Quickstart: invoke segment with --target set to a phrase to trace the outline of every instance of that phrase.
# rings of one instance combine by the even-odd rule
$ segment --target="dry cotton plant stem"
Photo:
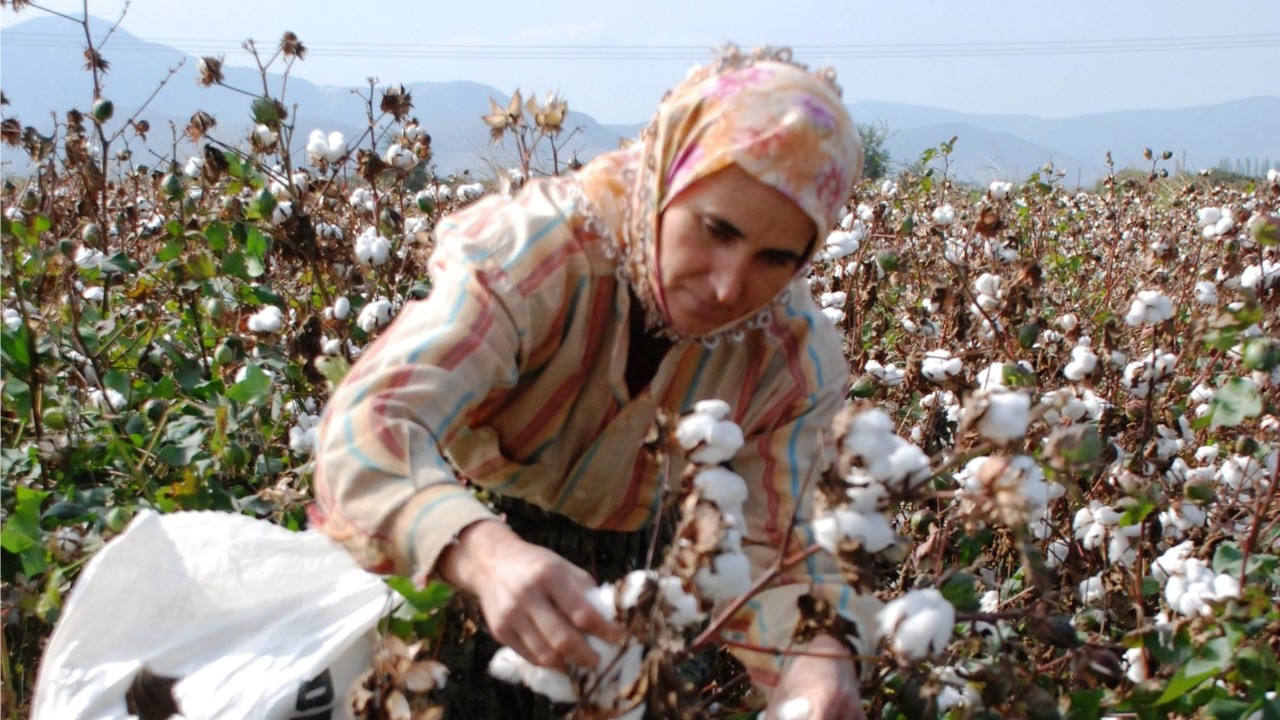
[[[1261,533],[1263,517],[1270,517],[1266,511],[1276,503],[1278,488],[1280,488],[1280,462],[1278,462],[1272,471],[1267,494],[1254,510],[1249,533],[1242,547],[1242,557],[1239,581],[1242,588],[1246,585],[1248,561]]]

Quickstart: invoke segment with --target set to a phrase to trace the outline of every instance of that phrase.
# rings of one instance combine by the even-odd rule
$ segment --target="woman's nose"
[[[727,248],[717,254],[709,278],[715,301],[723,305],[732,305],[738,303],[744,295],[747,271],[746,254],[737,248]]]

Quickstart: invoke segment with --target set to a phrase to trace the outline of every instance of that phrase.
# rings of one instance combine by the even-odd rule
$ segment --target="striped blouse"
[[[842,403],[848,373],[838,335],[817,309],[803,280],[793,282],[786,302],[773,305],[770,320],[716,345],[681,339],[666,353],[648,387],[632,396],[626,381],[631,305],[628,284],[619,278],[612,240],[592,234],[572,177],[532,181],[514,198],[489,197],[440,221],[430,267],[432,290],[427,299],[411,303],[365,352],[333,394],[322,419],[317,455],[315,520],[373,570],[428,577],[442,551],[469,524],[496,516],[459,478],[500,495],[518,497],[594,529],[635,530],[654,518],[661,502],[661,467],[644,442],[660,412],[674,418],[701,399],[727,400],[747,442],[729,465],[749,483],[744,547],[758,575],[784,550],[790,554],[808,546],[811,485],[825,464],[829,421]],[[820,554],[748,603],[729,628],[729,637],[752,645],[787,647],[795,627],[797,596],[817,586],[838,605],[852,594]],[[771,654],[743,652],[742,657],[759,684],[776,685],[781,663]]]

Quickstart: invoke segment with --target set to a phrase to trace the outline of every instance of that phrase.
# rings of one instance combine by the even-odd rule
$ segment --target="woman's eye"
[[[793,268],[797,266],[799,262],[798,258],[795,254],[785,251],[765,251],[762,255],[762,259],[768,264],[772,266]]]

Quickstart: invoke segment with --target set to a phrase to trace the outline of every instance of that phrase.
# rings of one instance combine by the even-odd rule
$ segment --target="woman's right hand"
[[[468,526],[440,558],[436,569],[446,581],[477,596],[485,619],[494,638],[534,664],[564,671],[571,665],[594,667],[600,658],[587,643],[585,635],[590,634],[616,645],[625,639],[624,629],[601,615],[585,596],[597,584],[588,573],[550,550],[524,541],[502,522],[482,521]]]

